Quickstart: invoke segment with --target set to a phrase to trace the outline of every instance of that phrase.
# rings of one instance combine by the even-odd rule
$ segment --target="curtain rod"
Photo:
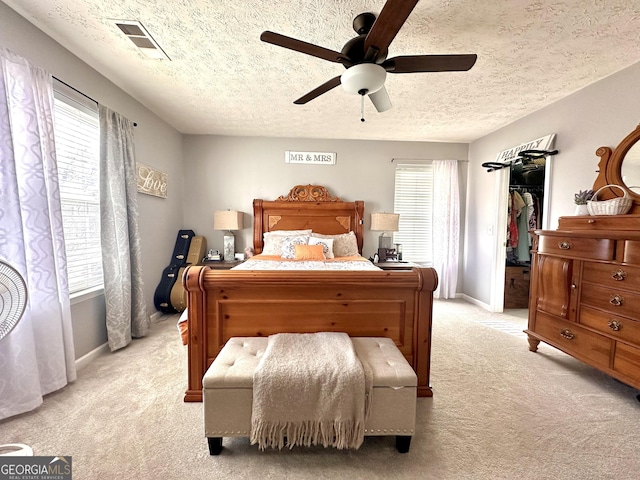
[[[97,104],[98,106],[99,102],[74,87],[54,76],[52,76],[53,78],[67,87],[88,99],[89,100],[93,102]],[[133,126],[137,128],[137,123],[133,121]]]

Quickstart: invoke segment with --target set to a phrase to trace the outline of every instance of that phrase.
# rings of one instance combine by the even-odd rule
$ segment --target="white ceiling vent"
[[[163,60],[164,59],[170,60],[170,59],[141,23],[139,21],[123,20],[115,20],[116,25],[139,49],[142,53],[151,58]]]

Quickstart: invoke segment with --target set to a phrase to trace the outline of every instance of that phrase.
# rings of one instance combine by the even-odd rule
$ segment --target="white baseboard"
[[[99,356],[105,353],[108,353],[109,351],[108,343],[104,343],[98,347],[81,357],[75,361],[76,371],[80,371],[88,365],[93,361]]]
[[[98,347],[83,356],[79,358],[75,361],[76,369],[78,371],[84,368],[96,358],[104,353],[108,353],[109,351],[108,343],[104,343]],[[159,323],[164,314],[158,311],[149,316],[151,323]]]
[[[478,306],[488,311],[491,311],[490,305],[480,301],[476,299],[465,294],[460,294],[460,298],[468,302]],[[458,297],[458,295],[455,296]]]

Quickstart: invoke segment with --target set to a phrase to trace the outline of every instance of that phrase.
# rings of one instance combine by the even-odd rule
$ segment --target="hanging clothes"
[[[521,195],[517,191],[513,191],[511,194],[511,208],[509,226],[509,235],[510,233],[509,242],[510,246],[516,248],[519,242],[520,230],[518,227],[518,219],[522,212],[522,210],[526,205]]]
[[[518,219],[518,223],[519,239],[517,247],[517,253],[516,255],[518,262],[525,263],[529,263],[531,259],[530,252],[530,247],[531,243],[529,231],[529,227],[530,217],[533,210],[533,200],[531,194],[527,193],[523,193],[523,197],[524,206]]]
[[[528,232],[536,228],[536,221],[535,206],[534,197],[530,192],[525,192],[522,196],[526,204],[525,210],[526,210],[528,224],[527,226],[527,230],[528,246],[531,247],[532,245],[532,235]]]
[[[530,186],[514,185],[510,187],[508,209],[508,220],[506,236],[506,256],[507,264],[514,265],[529,264],[531,260],[530,250],[533,242],[533,237],[529,232],[533,230],[541,228],[541,206],[540,187]]]

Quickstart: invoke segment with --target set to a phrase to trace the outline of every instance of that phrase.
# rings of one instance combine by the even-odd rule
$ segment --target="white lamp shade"
[[[241,212],[227,210],[229,211],[214,211],[214,230],[239,230],[243,228],[243,219],[242,221],[243,213]]]
[[[387,232],[394,231],[398,231],[399,219],[400,214],[388,213],[375,213],[371,215],[371,231],[383,231]]]
[[[369,63],[363,63],[348,68],[341,76],[341,83],[345,91],[349,93],[358,94],[364,89],[367,95],[373,93],[381,89],[384,84],[386,77],[386,70],[380,65]]]

